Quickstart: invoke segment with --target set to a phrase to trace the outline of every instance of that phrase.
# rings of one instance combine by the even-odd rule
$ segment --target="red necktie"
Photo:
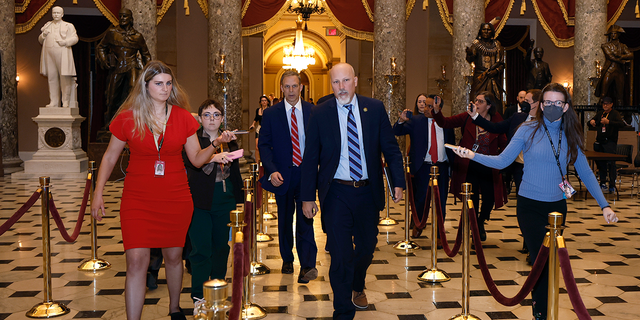
[[[438,162],[438,153],[437,138],[436,133],[435,122],[433,119],[431,122],[430,139],[431,146],[430,144],[429,155],[430,153],[432,163],[434,163]]]
[[[291,137],[293,153],[292,161],[296,166],[300,166],[302,159],[300,149],[298,130],[297,119],[295,111],[295,107],[292,107],[291,112]]]

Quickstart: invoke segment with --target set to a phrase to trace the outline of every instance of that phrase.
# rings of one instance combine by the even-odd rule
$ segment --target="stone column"
[[[406,31],[406,0],[384,0],[386,1],[375,1],[374,42],[373,66],[374,80],[374,98],[383,101],[387,109],[390,113],[390,119],[392,123],[397,120],[399,112],[405,109],[406,105],[406,39],[405,35]],[[397,83],[393,85],[393,95],[388,94],[390,87],[387,81],[386,75],[392,74],[391,57],[395,58],[395,68],[397,75]],[[366,81],[366,79],[359,79],[359,81]]]
[[[472,75],[470,64],[466,61],[466,53],[465,48],[471,45],[472,41],[476,38],[481,23],[485,22],[485,13],[484,0],[470,0],[466,1],[454,1],[453,6],[453,49],[452,96],[452,116],[465,111],[467,98],[467,87],[464,76]]]
[[[240,129],[242,122],[242,50],[241,27],[241,1],[215,0],[209,0],[209,59],[208,63],[209,75],[208,93],[209,97],[224,103],[223,84],[218,81],[216,73],[221,72],[220,62],[221,60],[220,54],[225,55],[224,72],[231,73],[229,81],[226,83],[227,97],[227,124],[229,129]]]
[[[6,0],[0,0],[0,29],[5,31],[0,33],[0,45],[1,71],[1,84],[2,96],[0,102],[0,135],[2,142],[2,160],[4,167],[16,167],[20,165],[21,161],[18,155],[17,100],[16,65],[15,26],[15,14],[14,9],[15,5],[14,1]]]
[[[582,0],[575,3],[575,35],[574,54],[573,77],[573,104],[582,105],[591,104],[595,103],[594,89],[590,85],[589,77],[595,76],[595,61],[598,60],[603,64],[605,59],[600,46],[606,41],[605,33],[606,31],[607,18],[606,14],[607,10],[606,1],[596,0]],[[585,116],[585,120],[591,118]]]
[[[157,59],[157,15],[157,6],[155,0],[122,0],[122,8],[126,8],[132,11],[134,23],[133,25],[135,29],[143,35],[150,53],[153,59]]]

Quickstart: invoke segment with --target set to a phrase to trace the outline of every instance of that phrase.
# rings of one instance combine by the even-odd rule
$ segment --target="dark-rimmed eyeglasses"
[[[548,107],[553,105],[557,107],[563,107],[563,105],[567,102],[565,101],[558,100],[554,101],[548,100],[543,100],[542,102],[543,106]]]
[[[204,113],[202,116],[203,118],[208,120],[213,119],[218,120],[222,118],[222,114],[220,113]]]

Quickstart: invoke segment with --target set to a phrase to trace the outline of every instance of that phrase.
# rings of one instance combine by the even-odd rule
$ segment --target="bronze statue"
[[[624,89],[625,64],[630,62],[633,58],[633,53],[630,52],[627,46],[619,41],[619,37],[620,33],[625,33],[624,29],[617,25],[612,25],[605,34],[608,38],[607,42],[601,45],[606,60],[603,67],[601,76],[597,84],[595,94],[598,98],[608,96],[615,98],[616,105],[620,106],[624,105],[624,99],[623,95]],[[612,85],[615,85],[615,91],[613,91]]]
[[[96,54],[98,62],[103,69],[109,69],[109,80],[105,91],[106,101],[106,109],[104,117],[104,125],[106,127],[120,106],[127,97],[144,65],[151,60],[151,56],[149,52],[143,35],[136,31],[133,27],[133,19],[131,10],[124,8],[119,11],[119,26],[109,28],[101,41],[96,48]]]
[[[503,48],[499,41],[495,40],[495,31],[494,26],[490,23],[483,23],[480,27],[477,38],[472,42],[471,46],[466,48],[466,62],[474,64],[473,81],[471,87],[470,97],[475,97],[479,92],[486,91],[490,92],[501,101],[503,91],[502,84],[502,73],[504,69],[504,59]]]
[[[530,46],[527,51],[525,61],[526,68],[529,70],[526,86],[527,90],[536,89],[542,89],[548,84],[552,81],[552,75],[548,63],[542,61],[544,54],[544,49],[540,47],[534,48],[534,41],[532,38]],[[534,59],[530,59],[533,50]]]

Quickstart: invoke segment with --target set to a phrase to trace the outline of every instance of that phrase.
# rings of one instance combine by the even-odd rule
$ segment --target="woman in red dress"
[[[126,258],[125,302],[128,320],[140,319],[145,298],[147,269],[149,262],[150,248],[162,248],[170,300],[169,312],[172,319],[186,319],[179,305],[183,271],[182,251],[193,210],[193,205],[182,156],[183,147],[192,164],[199,167],[210,161],[215,150],[211,145],[202,150],[195,132],[200,126],[189,111],[188,98],[175,79],[172,70],[161,61],[150,61],[137,79],[134,89],[117,112],[109,127],[112,135],[109,145],[102,159],[92,203],[92,216],[100,222],[105,213],[103,194],[104,186],[124,148],[128,143],[130,151],[130,158],[124,183],[120,213],[121,227]]]

